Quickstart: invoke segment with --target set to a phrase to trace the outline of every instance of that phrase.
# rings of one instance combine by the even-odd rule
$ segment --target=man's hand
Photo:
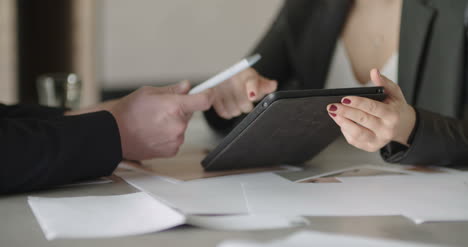
[[[214,99],[213,106],[218,115],[226,119],[230,119],[239,115],[250,112],[253,108],[253,102],[256,102],[262,99],[265,95],[276,91],[277,87],[277,82],[273,80],[270,80],[260,75],[252,68],[248,68],[232,77],[227,81],[213,88],[214,90]]]
[[[184,141],[184,134],[193,112],[206,110],[210,108],[212,103],[212,90],[207,90],[199,94],[191,95],[187,95],[191,85],[187,82],[183,82],[173,86],[163,87],[159,88],[153,87],[143,87],[123,98],[106,105],[103,109],[110,111],[116,120],[118,125],[121,141],[123,155],[124,159],[137,160],[142,160],[160,157],[169,157],[175,155],[178,151],[180,146]]]

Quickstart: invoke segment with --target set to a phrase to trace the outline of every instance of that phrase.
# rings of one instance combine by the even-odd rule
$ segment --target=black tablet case
[[[329,89],[319,90],[282,91],[271,94],[264,98],[224,139],[202,162],[203,167],[208,171],[249,168],[285,164],[294,165],[301,164],[316,155],[341,134],[339,128],[328,114],[326,108],[327,104],[340,102],[343,96],[356,95],[383,101],[385,97],[382,87],[373,87],[371,88]]]

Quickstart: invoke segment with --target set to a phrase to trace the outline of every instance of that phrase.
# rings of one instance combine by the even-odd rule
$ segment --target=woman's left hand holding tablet
[[[342,132],[348,143],[356,147],[369,152],[373,152],[377,151],[392,141],[398,142],[409,147],[408,140],[410,135],[415,125],[416,119],[416,113],[413,107],[407,103],[399,86],[381,74],[376,68],[371,71],[371,79],[375,85],[384,87],[387,96],[385,100],[381,102],[366,98],[355,96],[349,96],[342,98],[341,103],[331,104],[326,107],[331,117],[340,127]]]

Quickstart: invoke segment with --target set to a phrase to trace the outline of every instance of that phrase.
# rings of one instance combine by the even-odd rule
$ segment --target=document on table
[[[117,175],[133,186],[140,190],[148,193],[152,196],[161,200],[186,214],[248,214],[242,189],[239,184],[235,185],[233,184],[220,187],[214,187],[210,185],[200,184],[196,184],[188,186],[184,183],[178,184],[174,184],[166,181],[160,177],[138,172],[117,173]]]
[[[218,247],[306,247],[315,246],[340,247],[344,246],[351,247],[431,247],[432,245],[407,242],[382,239],[369,238],[353,236],[349,236],[319,232],[305,231],[300,231],[302,232],[295,233],[286,238],[265,243],[262,243],[244,240],[231,240],[225,241],[218,245]]]
[[[145,193],[140,193],[112,196],[98,196],[63,198],[49,198],[29,197],[28,202],[42,229],[47,239],[51,240],[59,238],[91,238],[114,237],[141,234],[160,231],[174,227],[184,223],[186,219],[182,214],[159,202]]]
[[[300,215],[317,216],[358,216],[403,215],[411,219],[416,223],[431,221],[463,221],[468,220],[468,178],[464,173],[454,173],[452,174],[422,175],[400,175],[372,177],[356,177],[338,178],[343,183],[321,184],[287,184],[271,186],[244,183],[243,185],[249,210],[254,214]]]
[[[249,210],[252,214],[302,215],[305,216],[379,216],[400,215],[400,212],[384,203],[387,197],[381,193],[385,188],[374,186],[351,186],[341,183],[300,184],[266,185],[252,184],[244,183],[243,186]]]
[[[360,186],[377,185],[380,187],[384,187],[388,188],[385,193],[391,193],[395,195],[394,200],[386,202],[396,207],[400,208],[401,214],[411,219],[416,223],[444,221],[468,221],[468,186],[468,172],[457,173],[430,175],[407,176],[377,177],[355,178],[337,178],[347,185]]]
[[[291,217],[270,215],[255,216],[251,215],[211,216],[200,216],[190,215],[186,217],[143,192],[112,196],[99,196],[64,198],[49,198],[29,197],[28,202],[47,239],[52,240],[62,238],[95,238],[116,237],[149,233],[161,231],[184,224],[211,229],[224,230],[257,230],[298,227],[310,224],[305,218],[296,216]]]
[[[116,174],[133,186],[142,191],[149,193],[153,196],[163,201],[187,214],[247,214],[249,212],[246,206],[245,197],[240,183],[243,182],[268,184],[267,185],[289,182],[287,180],[275,174],[270,172],[236,175],[196,180],[176,184],[168,182],[163,178],[145,173],[132,171],[134,172],[120,172]]]

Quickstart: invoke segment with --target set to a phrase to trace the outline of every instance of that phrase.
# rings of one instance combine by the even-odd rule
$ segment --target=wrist
[[[402,120],[400,130],[401,128],[400,134],[392,141],[395,141],[409,147],[411,143],[410,138],[413,134],[415,128],[416,122],[416,113],[415,109],[411,106],[410,105],[406,105]]]

